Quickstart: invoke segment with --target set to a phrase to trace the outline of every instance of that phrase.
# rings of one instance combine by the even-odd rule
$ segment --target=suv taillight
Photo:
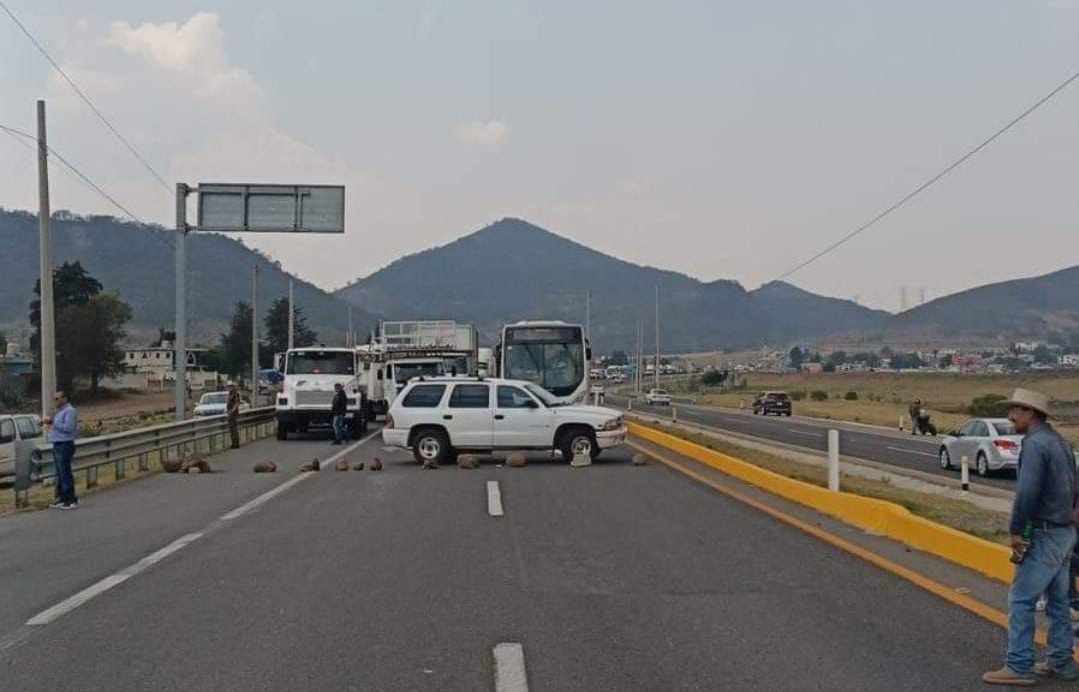
[[[391,414],[387,414],[385,418],[384,425],[384,429],[390,429],[394,428],[394,420]]]

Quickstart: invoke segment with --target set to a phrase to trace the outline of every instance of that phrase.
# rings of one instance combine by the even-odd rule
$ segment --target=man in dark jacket
[[[240,442],[238,420],[242,399],[235,382],[231,381],[228,384],[228,395],[226,405],[227,422],[230,438],[230,446],[234,449],[239,448]]]
[[[1018,433],[1024,434],[1019,460],[1018,481],[1010,523],[1011,544],[1016,568],[1008,598],[1009,612],[1008,641],[1004,667],[984,674],[983,681],[990,684],[1014,686],[1035,685],[1036,675],[1067,680],[1079,680],[1079,671],[1073,658],[1073,637],[1069,613],[1068,585],[1070,556],[1076,541],[1074,510],[1076,495],[1076,461],[1070,446],[1048,422],[1048,396],[1029,390],[1017,389],[1008,403],[1011,407],[1009,417]],[[1049,624],[1045,663],[1034,663],[1035,603],[1043,592],[1047,599],[1046,612]]]
[[[347,440],[347,433],[346,417],[347,409],[347,396],[341,383],[336,383],[334,395],[331,408],[333,433],[334,437],[333,445],[341,445]]]

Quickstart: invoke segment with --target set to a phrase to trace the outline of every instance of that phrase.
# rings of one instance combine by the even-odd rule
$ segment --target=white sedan
[[[939,461],[942,468],[949,469],[960,465],[961,459],[965,456],[980,476],[986,476],[993,472],[1017,469],[1022,436],[1015,433],[1014,425],[1008,420],[1003,418],[972,419],[960,428],[944,438],[939,449]]]
[[[202,395],[194,409],[194,416],[204,416],[225,415],[227,407],[228,392],[210,392]],[[247,410],[251,407],[245,401],[241,401],[240,410],[243,411]]]

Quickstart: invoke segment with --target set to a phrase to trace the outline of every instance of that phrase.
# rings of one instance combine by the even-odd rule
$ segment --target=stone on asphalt
[[[167,473],[175,473],[181,471],[183,461],[179,460],[165,460],[161,463],[163,470]]]
[[[272,473],[276,471],[276,464],[271,461],[263,461],[255,464],[253,468],[255,473]]]
[[[380,458],[375,457],[373,461],[371,462],[370,467],[370,471],[381,471],[383,468],[383,464]]]
[[[570,460],[570,466],[574,468],[578,468],[592,465],[592,460],[590,454],[577,454]]]
[[[425,470],[432,470],[440,468],[438,462],[434,460],[424,460],[422,467]]]
[[[513,468],[520,468],[525,466],[527,462],[527,459],[523,453],[511,453],[507,458],[506,465]]]
[[[352,468],[356,471],[360,471],[364,470],[365,466],[365,462],[359,462],[355,464],[354,464]]]
[[[349,470],[349,465],[347,460],[342,458],[336,462],[334,467],[335,471],[345,471]]]
[[[479,465],[475,456],[471,454],[462,454],[458,456],[457,463],[458,466],[463,469],[477,469]]]
[[[646,459],[643,454],[637,453],[632,457],[632,461],[633,465],[637,466],[641,466],[646,464]]]

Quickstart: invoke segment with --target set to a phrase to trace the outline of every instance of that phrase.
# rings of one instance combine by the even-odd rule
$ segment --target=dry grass
[[[829,419],[859,422],[897,428],[901,417],[908,428],[907,409],[910,401],[920,397],[933,414],[934,422],[942,432],[958,426],[970,418],[965,409],[974,398],[988,394],[1010,395],[1015,387],[1025,387],[1044,392],[1056,401],[1073,402],[1079,399],[1079,373],[1052,373],[1021,375],[975,375],[943,373],[835,373],[765,374],[747,374],[745,389],[736,391],[698,394],[699,403],[735,408],[748,407],[757,391],[772,389],[806,393],[806,399],[794,402],[797,414]],[[1065,420],[1058,423],[1058,429],[1075,444],[1079,444],[1079,421]],[[816,390],[827,392],[829,397],[826,401],[812,401],[808,394]],[[845,393],[857,392],[858,401],[844,400]]]
[[[914,514],[930,520],[985,539],[1004,544],[1009,539],[1006,529],[1008,517],[1005,513],[991,511],[963,501],[898,488],[889,483],[844,475],[840,484],[845,492],[890,501],[905,507]],[[689,432],[663,424],[649,424],[670,434],[791,478],[823,487],[827,486],[826,469],[799,463],[774,455],[713,438],[703,434]]]

